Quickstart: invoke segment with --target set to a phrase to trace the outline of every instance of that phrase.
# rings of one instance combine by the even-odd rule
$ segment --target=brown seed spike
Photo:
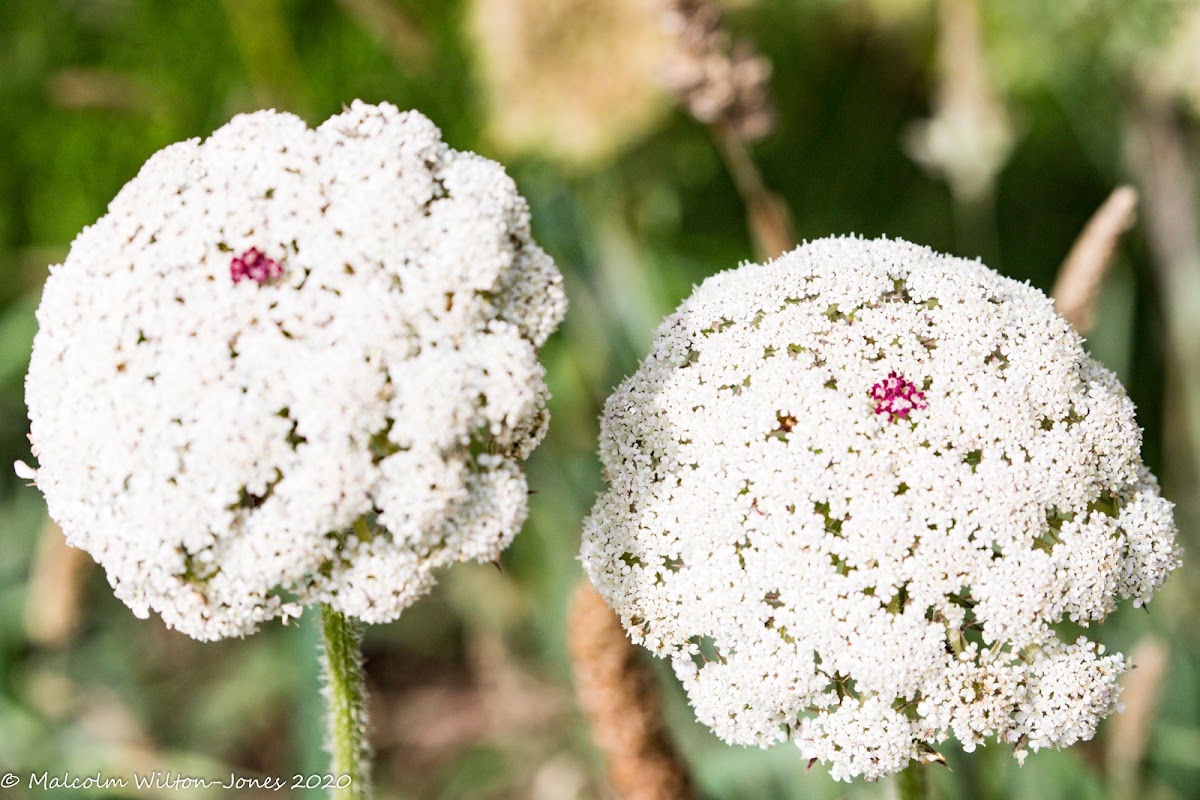
[[[625,800],[697,800],[698,796],[685,763],[669,738],[661,712],[662,702],[657,682],[636,648],[628,639],[619,619],[589,583],[582,581],[576,591],[570,608],[569,643],[579,703],[591,723],[594,740],[605,757],[615,795]]]

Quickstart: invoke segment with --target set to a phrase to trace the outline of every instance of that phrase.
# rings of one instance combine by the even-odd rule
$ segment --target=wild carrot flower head
[[[544,434],[546,390],[536,352],[565,312],[561,278],[550,258],[531,239],[527,205],[499,164],[443,145],[438,129],[419,113],[357,103],[313,130],[289,113],[261,112],[237,117],[204,141],[183,141],[156,154],[114,200],[105,216],[81,233],[45,285],[26,393],[39,466],[33,476],[72,543],[90,552],[105,568],[117,595],[141,616],[157,610],[168,624],[202,640],[247,634],[267,619],[296,615],[306,605],[320,601],[368,622],[391,620],[432,585],[434,569],[453,561],[494,559],[519,529],[527,507],[521,463]]]
[[[658,329],[647,360],[608,400],[602,422],[601,452],[608,483],[585,526],[582,559],[591,580],[620,616],[633,639],[672,661],[699,718],[727,742],[768,746],[791,739],[806,757],[827,761],[835,778],[876,777],[899,771],[913,759],[936,759],[935,745],[953,734],[970,749],[990,736],[1015,745],[1018,755],[1091,737],[1098,721],[1114,708],[1123,660],[1086,639],[1061,641],[1054,624],[1102,620],[1123,597],[1143,605],[1178,563],[1171,508],[1143,464],[1133,406],[1115,377],[1086,354],[1079,339],[1041,293],[973,263],[900,241],[841,238],[814,241],[766,265],[748,265],[707,279]]]

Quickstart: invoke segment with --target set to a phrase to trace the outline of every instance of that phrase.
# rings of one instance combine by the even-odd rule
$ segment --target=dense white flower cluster
[[[814,241],[766,265],[749,265],[711,277],[658,328],[649,358],[607,401],[600,449],[609,485],[586,523],[582,556],[589,577],[621,617],[633,639],[672,661],[699,718],[729,743],[769,746],[792,738],[806,757],[827,761],[836,779],[892,774],[914,759],[937,758],[932,746],[953,734],[970,749],[988,737],[1015,744],[1018,755],[1091,737],[1099,719],[1114,709],[1122,656],[1105,654],[1085,639],[1065,645],[1055,630],[1104,618],[1122,597],[1143,605],[1179,561],[1171,507],[1142,463],[1133,406],[1114,376],[1086,355],[1079,338],[1040,292],[972,263],[900,241],[841,238]]]
[[[436,127],[419,113],[357,103],[313,130],[294,115],[265,111],[237,117],[205,141],[184,141],[157,153],[116,197],[105,216],[78,236],[64,265],[53,268],[38,311],[39,326],[26,386],[38,470],[31,473],[72,544],[87,550],[104,566],[117,595],[141,617],[154,609],[172,626],[202,640],[247,634],[267,619],[293,616],[317,601],[367,622],[389,621],[433,585],[435,569],[454,561],[495,559],[524,522],[527,490],[520,465],[546,430],[546,392],[537,350],[564,314],[565,299],[556,265],[531,239],[527,204],[498,163],[445,146]]]

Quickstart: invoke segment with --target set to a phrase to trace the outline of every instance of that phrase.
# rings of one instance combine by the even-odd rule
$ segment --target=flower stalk
[[[330,773],[333,785],[330,796],[336,800],[367,800],[371,797],[370,782],[370,748],[366,733],[365,693],[361,651],[362,629],[328,604],[322,604],[323,653],[322,661],[327,709],[328,747],[331,757]]]
[[[724,24],[721,6],[708,0],[663,0],[663,28],[672,34],[674,46],[664,69],[664,82],[694,119],[707,125],[746,208],[748,225],[757,251],[764,260],[777,257],[795,246],[790,212],[783,198],[769,189],[747,146],[771,133],[775,114],[767,89],[772,65],[747,39],[734,40]]]

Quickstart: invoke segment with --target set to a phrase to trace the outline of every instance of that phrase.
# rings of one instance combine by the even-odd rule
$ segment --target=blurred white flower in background
[[[1179,98],[1186,102],[1195,116],[1200,117],[1200,4],[1185,4],[1180,7],[1179,15],[1173,27],[1166,48],[1148,54],[1141,65],[1142,79],[1151,90],[1166,98]]]
[[[906,135],[906,150],[918,164],[945,179],[959,203],[970,205],[990,201],[997,177],[1006,163],[1016,140],[1014,128],[1001,96],[993,83],[984,42],[980,6],[977,0],[940,0],[937,4],[939,22],[938,45],[938,80],[932,117],[912,124]]]
[[[901,770],[912,759],[939,759],[933,746],[952,734],[969,749],[989,737],[1015,744],[1017,754],[1091,738],[1099,720],[1114,708],[1123,659],[1084,639],[1064,643],[1053,625],[1104,619],[1123,597],[1143,605],[1179,562],[1172,511],[1140,459],[1141,436],[1131,402],[1114,376],[1087,355],[1078,336],[1038,290],[1002,277],[983,266],[900,241],[843,238],[814,241],[766,265],[747,265],[707,279],[659,328],[647,360],[609,399],[602,422],[601,453],[609,486],[586,522],[582,554],[586,572],[637,642],[672,662],[700,719],[729,743],[766,746],[793,739],[806,757],[828,761],[835,779],[875,778]]]
[[[546,430],[546,391],[537,351],[565,312],[561,278],[550,258],[531,239],[527,205],[499,164],[446,147],[433,123],[418,113],[357,103],[312,131],[296,116],[266,111],[237,117],[206,140],[181,142],[156,154],[118,195],[105,216],[78,236],[65,263],[52,269],[38,312],[39,327],[26,385],[37,468],[32,475],[71,543],[89,552],[105,569],[117,595],[141,617],[154,609],[170,625],[201,640],[247,634],[269,618],[293,616],[320,601],[369,623],[391,620],[433,585],[435,569],[458,560],[493,560],[523,524],[527,495],[521,464]]]
[[[659,84],[659,74],[668,50],[668,38],[661,29],[661,0],[474,0],[468,9],[467,25],[474,44],[488,109],[488,131],[499,146],[509,151],[532,153],[584,166],[602,161],[650,131],[667,110],[666,97]]]

